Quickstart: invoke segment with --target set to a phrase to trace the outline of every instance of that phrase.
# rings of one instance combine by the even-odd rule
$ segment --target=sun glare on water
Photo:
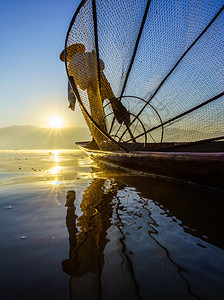
[[[48,125],[52,128],[62,128],[64,123],[63,119],[59,116],[54,116],[50,118],[48,122]]]

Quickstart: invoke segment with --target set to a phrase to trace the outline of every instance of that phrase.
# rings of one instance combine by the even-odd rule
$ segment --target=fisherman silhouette
[[[70,45],[66,49],[66,59],[68,63],[69,61],[68,70],[69,76],[73,77],[76,84],[84,91],[86,90],[88,96],[91,114],[94,120],[98,121],[98,123],[103,130],[107,131],[105,122],[104,118],[103,105],[103,100],[109,100],[115,117],[120,124],[124,123],[125,125],[130,126],[130,115],[126,108],[123,105],[120,100],[116,98],[108,81],[103,71],[105,67],[104,63],[100,58],[100,83],[98,86],[97,56],[95,51],[89,52],[85,52],[85,46],[80,43]],[[75,97],[69,84],[68,92],[69,96],[70,108],[74,111],[75,105]],[[60,60],[64,62],[65,60],[65,51],[63,50],[60,55]],[[97,91],[99,85],[100,89],[100,104],[97,98]]]

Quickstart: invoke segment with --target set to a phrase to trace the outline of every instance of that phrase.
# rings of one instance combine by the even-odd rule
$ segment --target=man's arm
[[[76,98],[76,97],[73,90],[72,89],[69,82],[68,83],[68,94],[69,108],[74,111],[75,110]]]
[[[112,107],[113,112],[115,116],[115,117],[120,124],[124,123],[125,125],[129,127],[130,125],[130,114],[121,102],[121,101],[116,98],[116,97],[112,97],[114,98],[109,99]]]

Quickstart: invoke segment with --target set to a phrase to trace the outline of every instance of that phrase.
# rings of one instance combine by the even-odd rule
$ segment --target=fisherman
[[[73,76],[75,82],[83,91],[87,91],[91,114],[93,118],[105,132],[107,131],[105,121],[103,106],[103,101],[106,99],[110,101],[114,115],[118,122],[121,124],[123,123],[128,126],[130,125],[130,114],[120,101],[116,98],[108,81],[103,71],[105,67],[103,62],[100,58],[100,85],[98,85],[97,59],[95,51],[89,52],[85,52],[85,46],[79,42],[75,44],[71,45],[66,48],[66,59],[68,63],[69,61],[68,70],[69,76]],[[69,108],[73,110],[75,109],[75,97],[74,93],[71,88],[70,84],[68,84],[68,99],[70,104]],[[64,62],[65,60],[65,53],[63,50],[60,55],[60,60]],[[100,86],[100,91],[98,87],[98,86]]]

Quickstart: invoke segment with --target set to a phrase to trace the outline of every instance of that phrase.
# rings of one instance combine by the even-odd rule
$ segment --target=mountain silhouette
[[[59,129],[47,128],[42,128],[26,125],[28,126],[13,126],[2,128],[0,128],[0,150],[13,149],[73,149],[77,148],[74,142],[82,141],[86,141],[91,140],[90,134],[87,128],[83,127],[72,127]]]

